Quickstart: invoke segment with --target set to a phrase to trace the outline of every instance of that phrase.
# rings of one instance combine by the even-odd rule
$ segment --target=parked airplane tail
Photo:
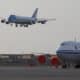
[[[32,16],[32,17],[36,18],[37,16],[38,8],[36,8]]]

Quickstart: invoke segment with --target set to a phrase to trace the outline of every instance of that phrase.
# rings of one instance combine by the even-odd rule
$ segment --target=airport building
[[[23,66],[48,66],[46,65],[50,66],[54,66],[52,65],[58,64],[58,59],[56,55],[48,54],[42,54],[38,55],[32,54],[0,54],[0,66],[3,65],[10,65],[14,66],[12,65]]]

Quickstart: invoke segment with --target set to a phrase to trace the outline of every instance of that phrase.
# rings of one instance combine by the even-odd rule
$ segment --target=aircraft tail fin
[[[32,17],[36,18],[37,16],[38,8],[36,8],[32,16]]]

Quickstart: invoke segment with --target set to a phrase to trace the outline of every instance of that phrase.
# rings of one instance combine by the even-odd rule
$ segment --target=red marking
[[[55,66],[58,66],[59,64],[59,59],[57,57],[53,57],[51,60],[51,64]]]
[[[44,64],[46,61],[46,57],[44,55],[40,55],[39,57],[38,55],[38,61],[40,64]]]

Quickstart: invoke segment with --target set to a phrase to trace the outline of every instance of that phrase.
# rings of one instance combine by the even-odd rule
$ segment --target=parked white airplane
[[[59,48],[56,52],[57,52],[57,55],[60,59],[64,65],[62,66],[66,68],[67,67],[73,66],[77,68],[78,67],[79,69],[80,65],[80,42],[72,41],[64,41],[66,42],[62,42]]]
[[[48,21],[50,21],[55,20],[53,21],[57,20],[55,18],[51,19],[43,19],[45,18],[38,19],[37,16],[38,8],[36,8],[32,16],[30,17],[20,16],[14,15],[10,15],[6,21],[6,19],[2,19],[1,22],[2,23],[11,24],[12,26],[12,23],[15,23],[16,28],[18,25],[19,23],[20,25],[21,26],[28,27],[28,25],[30,25],[38,23],[44,24]]]

